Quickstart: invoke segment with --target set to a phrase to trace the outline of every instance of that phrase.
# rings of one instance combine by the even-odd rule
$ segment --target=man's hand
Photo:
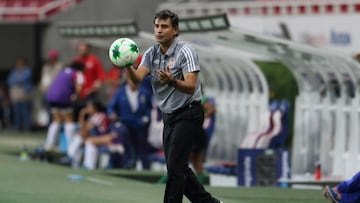
[[[174,80],[174,78],[171,73],[170,70],[170,69],[167,65],[166,70],[167,71],[159,70],[161,69],[157,70],[157,74],[160,82],[162,84],[166,84],[173,80]]]

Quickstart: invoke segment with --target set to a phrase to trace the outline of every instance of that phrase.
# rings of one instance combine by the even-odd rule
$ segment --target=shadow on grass
[[[105,174],[111,176],[115,177],[126,178],[132,180],[149,183],[153,184],[157,183],[157,181],[165,174],[157,173],[148,173],[144,172],[126,171],[120,171],[119,169],[119,172],[105,172]]]

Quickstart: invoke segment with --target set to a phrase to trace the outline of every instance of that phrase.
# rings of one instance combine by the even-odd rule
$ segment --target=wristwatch
[[[174,87],[176,86],[176,79],[175,78],[171,80],[168,82],[168,84],[169,86]]]

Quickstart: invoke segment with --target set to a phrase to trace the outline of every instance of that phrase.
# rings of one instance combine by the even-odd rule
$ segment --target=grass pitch
[[[4,131],[0,131],[0,203],[107,203],[161,203],[165,186],[151,183],[146,181],[157,175],[162,175],[157,172],[142,172],[119,170],[106,170],[88,171],[80,169],[73,169],[63,166],[35,161],[20,161],[19,156],[20,147],[26,145],[30,147],[38,145],[45,137],[45,132],[20,134]],[[207,190],[225,203],[313,203],[326,202],[321,195],[321,191],[315,190],[287,189],[271,187],[247,188],[239,187],[235,188],[219,187],[206,187]],[[74,174],[83,176],[83,180],[72,180],[67,177]],[[185,197],[183,202],[188,202]]]

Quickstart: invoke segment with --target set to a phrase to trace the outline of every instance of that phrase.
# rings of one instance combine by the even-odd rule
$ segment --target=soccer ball
[[[132,40],[128,38],[119,38],[112,43],[109,49],[109,57],[111,61],[115,66],[122,67],[127,67],[135,63],[140,53],[139,48],[136,43]]]

